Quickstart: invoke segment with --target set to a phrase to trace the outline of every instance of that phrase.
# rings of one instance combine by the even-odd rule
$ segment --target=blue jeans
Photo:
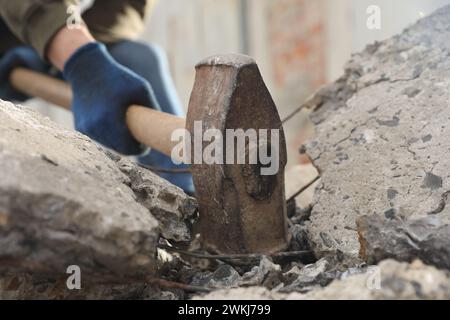
[[[170,72],[167,58],[163,49],[153,44],[148,44],[132,41],[125,40],[108,46],[108,50],[117,62],[127,67],[147,80],[151,85],[160,106],[161,111],[175,115],[184,117],[185,115],[174,85]],[[176,165],[172,162],[171,158],[155,150],[151,150],[149,154],[138,158],[138,160],[141,164],[159,167],[169,169],[174,169],[189,168],[185,165]],[[191,173],[158,173],[158,175],[181,188],[188,194],[194,194],[194,188]]]

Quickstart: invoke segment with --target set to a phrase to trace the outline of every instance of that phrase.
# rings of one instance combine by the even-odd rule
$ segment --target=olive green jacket
[[[47,44],[59,29],[65,26],[74,14],[69,6],[79,6],[79,0],[0,0],[0,55],[15,46],[22,44],[30,45],[36,49],[40,55],[44,57]],[[107,43],[115,42],[119,40],[136,38],[144,28],[144,21],[152,5],[155,0],[95,0],[94,5],[82,14],[82,19],[97,40]]]

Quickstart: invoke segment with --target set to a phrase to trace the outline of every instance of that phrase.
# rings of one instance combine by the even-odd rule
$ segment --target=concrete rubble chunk
[[[208,271],[206,272],[196,274],[190,284],[196,286],[202,286],[213,289],[219,289],[246,286],[244,287],[262,285],[270,287],[280,284],[279,277],[281,274],[281,266],[274,263],[267,257],[263,257],[257,266],[255,266],[241,276],[232,266],[225,264],[221,265],[213,272]]]
[[[196,219],[197,208],[197,204],[194,198],[189,197],[180,189],[170,184],[165,180],[160,178],[148,170],[143,169],[122,157],[117,163],[119,169],[130,178],[130,187],[136,195],[137,202],[147,208],[160,224],[161,234],[165,239],[172,240],[176,242],[189,242],[191,239],[191,232],[190,227]]]
[[[424,265],[421,261],[417,260],[412,263],[401,263],[394,260],[385,260],[378,265],[370,267],[366,273],[350,276],[342,280],[336,280],[327,287],[316,291],[311,292],[303,296],[294,294],[289,295],[287,299],[311,299],[370,300],[419,300],[426,299],[430,300],[450,298],[450,278],[447,272],[438,270],[432,266]]]
[[[341,265],[354,266],[361,262],[359,255],[360,247],[356,225],[357,218],[364,215],[377,214],[387,219],[416,220],[431,214],[440,218],[444,224],[449,222],[450,208],[447,197],[450,189],[449,169],[450,161],[448,144],[450,111],[450,44],[447,39],[450,35],[450,5],[417,22],[399,35],[385,41],[368,46],[363,52],[355,54],[345,68],[345,75],[336,82],[322,89],[306,105],[314,109],[313,120],[317,124],[316,137],[306,145],[306,151],[321,174],[321,181],[316,190],[314,203],[307,229],[309,243],[318,258],[329,256],[339,256]]]
[[[254,267],[248,272],[243,275],[240,285],[244,286],[261,285],[261,284],[270,286],[276,284],[272,282],[277,280],[279,274],[281,274],[281,266],[272,262],[269,258],[263,257],[260,262],[259,265]]]
[[[342,280],[335,280],[327,287],[314,290],[305,294],[295,293],[285,294],[261,287],[240,288],[215,291],[204,296],[198,296],[194,298],[200,300],[204,299],[223,300],[270,300],[274,299],[289,300],[391,300],[415,300],[422,299],[434,300],[438,299],[445,300],[450,298],[450,275],[445,272],[424,264],[418,260],[411,263],[401,263],[394,260],[385,260],[377,266],[372,266],[364,273],[351,275]]]
[[[201,286],[213,289],[220,289],[224,288],[237,287],[241,280],[241,276],[231,265],[223,264],[217,268],[214,272],[209,272],[197,273],[192,280],[190,284],[196,286]]]
[[[281,292],[306,292],[310,290],[310,287],[317,286],[325,286],[331,282],[334,278],[336,274],[329,272],[329,263],[326,259],[322,259],[313,264],[307,265],[302,268],[295,266],[283,275],[286,278],[293,278],[294,280],[288,285],[280,289]]]
[[[386,219],[377,215],[359,217],[357,224],[361,247],[360,252],[360,256],[370,264],[374,264],[385,259],[392,258],[401,261],[412,261],[418,258],[427,263],[442,269],[446,269],[450,270],[450,225],[442,223],[441,219],[435,216],[429,216],[421,219],[405,221]]]
[[[145,169],[138,167],[129,160],[108,152],[85,136],[73,131],[65,130],[28,108],[0,100],[0,271],[26,272],[65,277],[68,265],[78,265],[84,275],[93,274],[97,280],[118,275],[127,276],[150,275],[155,268],[156,245],[160,234],[173,241],[188,241],[190,237],[188,221],[193,218],[196,203],[179,189]]]

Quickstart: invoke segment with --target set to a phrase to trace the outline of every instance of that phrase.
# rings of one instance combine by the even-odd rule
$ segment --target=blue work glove
[[[99,43],[89,43],[76,51],[65,64],[63,76],[71,84],[73,92],[72,110],[74,115],[76,129],[102,144],[124,155],[136,155],[141,154],[147,149],[133,137],[126,125],[126,112],[129,105],[136,104],[159,109],[159,105],[148,82],[130,70],[117,63],[110,55],[104,45]]]
[[[48,63],[44,62],[33,48],[26,46],[21,46],[9,50],[0,60],[0,99],[12,101],[18,101],[22,102],[28,100],[30,97],[15,90],[11,85],[9,81],[10,73],[17,67],[24,67],[31,70],[43,73],[47,73],[51,67]]]

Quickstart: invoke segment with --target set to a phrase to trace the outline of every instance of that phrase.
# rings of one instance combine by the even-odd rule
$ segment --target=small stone
[[[304,292],[306,287],[310,289],[309,287],[320,286],[325,286],[329,283],[334,279],[334,274],[327,273],[329,266],[329,262],[325,259],[321,259],[315,263],[306,266],[301,269],[295,267],[283,274],[284,278],[288,279],[297,278],[279,291],[284,292]]]
[[[398,126],[400,122],[400,118],[396,116],[395,116],[391,119],[393,120],[377,120],[377,123],[381,126],[393,127],[397,127]]]
[[[433,136],[430,134],[422,137],[422,142],[425,143],[431,141]]]
[[[403,92],[403,94],[407,95],[409,98],[413,98],[418,95],[421,91],[420,89],[413,87],[410,87],[406,88]]]
[[[398,191],[394,189],[390,188],[389,188],[387,192],[387,196],[389,200],[393,200],[398,194]]]
[[[394,208],[390,208],[392,209],[387,210],[384,214],[387,219],[395,219],[396,215],[396,210]]]
[[[223,288],[228,288],[235,287],[239,285],[241,281],[241,277],[237,271],[233,267],[229,265],[223,264],[218,267],[214,272],[205,272],[196,274],[192,280],[190,284],[196,286],[218,289]]]
[[[425,177],[423,181],[422,188],[429,188],[432,190],[442,188],[443,184],[443,182],[442,178],[430,172],[428,172]]]
[[[246,273],[242,276],[242,280],[240,284],[241,286],[260,285],[262,284],[266,276],[270,273],[281,273],[281,269],[280,265],[274,264],[268,257],[263,257],[260,262],[259,266],[252,267],[252,270]]]

